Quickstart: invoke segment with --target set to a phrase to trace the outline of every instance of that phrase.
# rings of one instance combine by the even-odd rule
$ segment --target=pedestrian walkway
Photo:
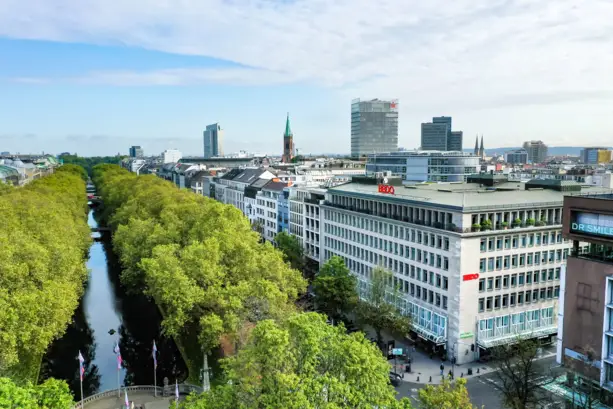
[[[443,379],[440,368],[442,363],[444,376],[447,380],[449,372],[451,369],[456,379],[462,377],[467,378],[480,376],[493,373],[497,370],[492,363],[473,362],[460,365],[456,365],[452,368],[451,362],[447,360],[443,361],[437,356],[431,357],[426,353],[418,349],[414,350],[409,344],[407,340],[399,340],[392,337],[388,334],[382,333],[385,342],[394,340],[396,348],[401,348],[405,351],[410,351],[406,354],[411,360],[411,373],[406,372],[406,360],[401,358],[388,360],[393,369],[391,370],[403,376],[403,382],[423,384],[440,384]],[[543,349],[543,353],[539,356],[538,360],[552,357],[556,355],[554,345]],[[470,369],[473,375],[468,375]]]

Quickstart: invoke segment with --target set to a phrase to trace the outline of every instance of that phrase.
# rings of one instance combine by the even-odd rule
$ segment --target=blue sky
[[[202,153],[201,130],[208,124],[219,121],[225,130],[225,151],[280,152],[286,112],[290,112],[296,144],[303,152],[349,152],[349,104],[352,98],[400,98],[400,145],[410,149],[419,146],[419,124],[436,115],[453,115],[454,128],[465,131],[465,147],[472,147],[475,134],[484,134],[486,146],[516,146],[527,139],[541,139],[552,145],[611,144],[613,133],[613,25],[607,16],[613,15],[613,3],[605,0],[559,0],[551,3],[526,0],[460,0],[456,1],[372,0],[213,0],[170,2],[163,0],[130,0],[112,5],[104,0],[6,0],[0,3],[0,152],[76,152],[83,155],[125,153],[131,144],[142,145],[147,153],[158,153],[167,148],[178,148],[186,154]]]

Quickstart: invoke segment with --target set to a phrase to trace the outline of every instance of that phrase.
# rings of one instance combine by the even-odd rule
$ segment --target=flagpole
[[[157,388],[156,371],[156,365],[154,365],[154,396],[157,397]]]
[[[82,376],[80,376],[80,383],[81,401],[81,409],[85,408],[84,407],[83,398],[84,400],[83,391],[83,387]]]

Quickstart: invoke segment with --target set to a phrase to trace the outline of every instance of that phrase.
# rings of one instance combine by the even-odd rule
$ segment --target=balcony
[[[587,248],[571,249],[570,256],[579,258],[586,259],[608,263],[613,263],[613,247],[599,246],[590,246]]]
[[[541,318],[537,321],[527,321],[515,324],[487,329],[479,330],[478,335],[478,343],[483,347],[487,348],[508,343],[519,336],[524,336],[537,337],[550,335],[557,332],[557,324],[554,320],[554,317]]]

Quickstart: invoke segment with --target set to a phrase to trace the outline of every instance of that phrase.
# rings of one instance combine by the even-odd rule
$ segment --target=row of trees
[[[64,409],[71,408],[74,403],[70,392],[66,382],[54,379],[50,379],[39,385],[34,385],[28,381],[23,385],[18,385],[8,378],[0,378],[0,408],[13,409]]]
[[[121,160],[127,157],[127,155],[123,156],[119,155],[113,156],[87,157],[82,157],[75,154],[65,154],[58,157],[65,165],[67,164],[76,165],[83,168],[87,174],[91,174],[93,169],[96,165],[103,164],[119,164]]]
[[[305,280],[283,260],[282,254],[270,244],[260,244],[258,234],[252,231],[249,222],[238,209],[175,187],[171,184],[152,175],[137,176],[117,166],[111,165],[98,165],[93,172],[93,178],[104,201],[104,215],[114,232],[113,244],[124,268],[121,278],[123,284],[133,291],[144,292],[153,298],[164,312],[163,328],[166,334],[172,336],[185,336],[187,332],[198,333],[198,345],[207,353],[219,345],[222,339],[233,348],[240,348],[244,343],[246,332],[256,323],[266,319],[281,320],[295,312],[294,300],[307,288]],[[191,356],[190,373],[197,375],[200,361]]]

